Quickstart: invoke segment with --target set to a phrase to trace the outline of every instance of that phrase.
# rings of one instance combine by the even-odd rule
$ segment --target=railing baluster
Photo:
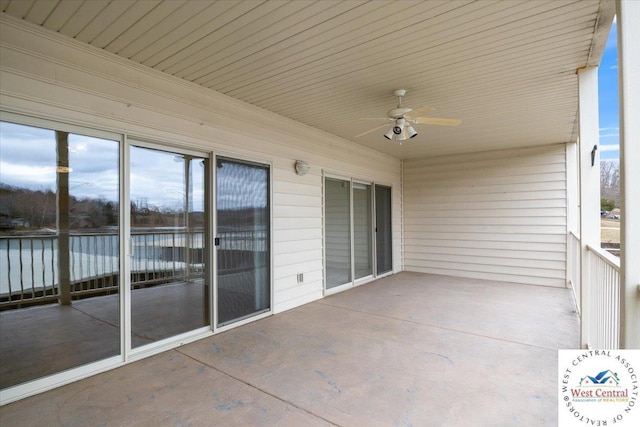
[[[78,249],[79,253],[78,258],[78,267],[80,270],[80,278],[76,279],[80,282],[80,289],[78,290],[84,290],[84,286],[82,283],[82,279],[84,279],[84,273],[83,275],[84,269],[84,261],[82,258],[82,238],[81,238],[79,239],[78,240]]]
[[[46,267],[45,258],[45,240],[43,237],[41,240],[40,238],[41,254],[42,276],[43,295],[48,295],[49,293],[47,290],[45,274],[45,265]]]
[[[99,281],[99,276],[100,278],[98,267],[99,254],[98,249],[98,235],[94,235],[93,238],[94,253],[93,251],[94,259],[94,289],[97,289],[101,287]]]
[[[35,279],[34,262],[34,258],[33,254],[34,250],[34,241],[35,240],[31,239],[29,240],[30,244],[29,243],[30,251],[30,258],[31,286],[31,294],[33,298],[35,295]]]
[[[108,285],[106,281],[106,257],[105,259],[106,253],[106,249],[105,251],[106,245],[105,236],[103,236],[101,240],[101,246],[102,254],[101,258],[102,262],[102,274],[98,273],[99,276],[102,277],[102,286],[100,287],[108,287]]]
[[[70,274],[71,282],[73,283],[77,281],[76,268],[76,252],[75,248],[76,244],[76,239],[72,236],[70,236],[70,252],[71,250],[70,257],[69,256],[71,266],[70,267]],[[74,290],[72,286],[72,288],[72,293]],[[81,259],[80,261],[80,266],[81,264]]]
[[[11,241],[13,239],[6,239],[7,245],[7,275],[8,289],[9,301],[11,301],[12,297],[12,290],[11,269],[11,259],[10,255]]]
[[[55,267],[54,262],[55,264],[55,244],[54,239],[50,239],[49,241],[50,243],[51,251],[51,285],[53,290],[54,288],[54,294],[58,295],[55,291],[55,280],[56,274]]]
[[[149,275],[148,277],[149,272],[148,263],[148,240],[147,235],[144,235],[144,249],[145,247],[144,254],[144,261],[145,271],[144,273],[145,281],[149,280]]]
[[[114,285],[113,280],[115,279],[114,274],[116,270],[113,265],[114,259],[113,252],[114,254],[113,246],[115,239],[110,237],[109,241],[110,249],[109,249],[110,271],[110,286],[113,287]],[[115,286],[119,286],[119,282],[117,280]],[[118,251],[118,260],[120,253],[118,249]]]
[[[108,286],[107,278],[106,273],[106,264],[105,253],[106,243],[105,238],[107,237],[103,235],[99,235],[100,239],[96,239],[96,248],[100,245],[100,253],[96,254],[97,256],[97,274],[101,281],[98,282],[99,288],[107,288]]]
[[[156,277],[156,257],[155,248],[156,250],[155,242],[156,242],[155,238],[155,234],[152,234],[152,242],[151,246],[152,252],[152,278],[155,279]]]
[[[23,250],[22,239],[19,239],[19,260],[20,282],[20,300],[24,300],[24,291],[23,272],[23,262],[22,258]]]
[[[87,245],[86,252],[87,269],[86,273],[82,272],[83,276],[83,280],[86,284],[86,289],[89,290],[93,289],[93,280],[92,267],[93,261],[95,257],[95,253],[92,257],[92,240],[93,242],[92,236],[88,235],[90,236],[86,236],[86,241]]]

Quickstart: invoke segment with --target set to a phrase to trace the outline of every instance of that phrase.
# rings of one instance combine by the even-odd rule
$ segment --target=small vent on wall
[[[297,276],[297,283],[303,283],[304,279],[303,277],[303,273],[298,273]]]

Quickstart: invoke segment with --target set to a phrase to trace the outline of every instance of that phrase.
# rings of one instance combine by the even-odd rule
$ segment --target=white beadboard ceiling
[[[0,0],[2,12],[61,34],[371,148],[402,159],[568,142],[576,139],[577,89],[576,70],[599,62],[613,18],[613,0],[558,0],[348,1],[273,0],[265,1],[105,0]],[[418,125],[419,135],[400,146],[383,138],[384,129],[358,138],[353,137],[383,122],[359,120],[364,117],[383,117],[397,103],[392,91],[401,87],[408,90],[404,103],[408,107],[428,106],[437,109],[431,116],[462,119],[461,127]]]

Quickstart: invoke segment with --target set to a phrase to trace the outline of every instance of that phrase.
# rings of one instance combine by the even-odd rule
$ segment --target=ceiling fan
[[[394,96],[398,97],[398,103],[396,108],[388,111],[386,118],[363,118],[363,120],[384,120],[391,123],[391,126],[384,135],[386,139],[393,140],[400,144],[407,139],[414,138],[418,134],[412,125],[415,124],[424,124],[450,126],[457,126],[461,124],[461,120],[457,119],[453,119],[426,117],[421,115],[436,111],[432,108],[428,107],[422,107],[414,109],[408,108],[402,106],[402,99],[406,93],[406,89],[398,89],[393,92]],[[389,124],[385,124],[363,132],[355,136],[357,138],[378,130],[389,126]]]

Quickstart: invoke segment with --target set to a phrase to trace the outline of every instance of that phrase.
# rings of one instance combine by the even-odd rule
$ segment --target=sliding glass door
[[[392,243],[391,224],[391,188],[337,177],[325,176],[324,181],[324,233],[325,255],[325,287],[327,291],[335,292],[354,285],[366,282],[379,275],[392,271],[391,247]]]
[[[392,239],[391,216],[391,188],[386,186],[379,185],[375,185],[376,236],[376,274],[379,275],[392,271]]]
[[[0,211],[0,390],[36,379],[121,355],[120,231],[119,197],[120,191],[120,136],[46,121],[28,120],[31,125],[0,121]]]
[[[353,210],[354,254],[354,267],[356,280],[368,277],[373,275],[373,244],[372,240],[373,228],[373,219],[372,194],[371,185],[353,182]]]
[[[221,327],[271,310],[271,234],[270,166],[220,157],[213,167],[211,154],[127,138],[123,135],[5,113],[0,124],[0,364],[0,391],[10,399],[35,389],[62,383],[125,363],[130,356],[136,357],[174,347],[186,339],[211,332],[214,318]],[[216,209],[216,235],[211,234],[212,209]],[[213,273],[217,273],[217,294],[211,294]],[[217,271],[212,268],[215,255]]]
[[[324,193],[325,201],[325,250],[326,288],[329,289],[352,282],[351,255],[351,234],[350,181],[326,177]]]
[[[270,227],[269,166],[219,157],[216,166],[216,208],[217,226],[215,239],[217,252],[217,323],[221,326],[270,310],[271,305],[270,288]]]
[[[131,251],[131,344],[133,348],[210,325],[209,314],[209,282],[207,278],[207,209],[205,185],[209,160],[203,155],[196,155],[133,145],[130,149]]]

